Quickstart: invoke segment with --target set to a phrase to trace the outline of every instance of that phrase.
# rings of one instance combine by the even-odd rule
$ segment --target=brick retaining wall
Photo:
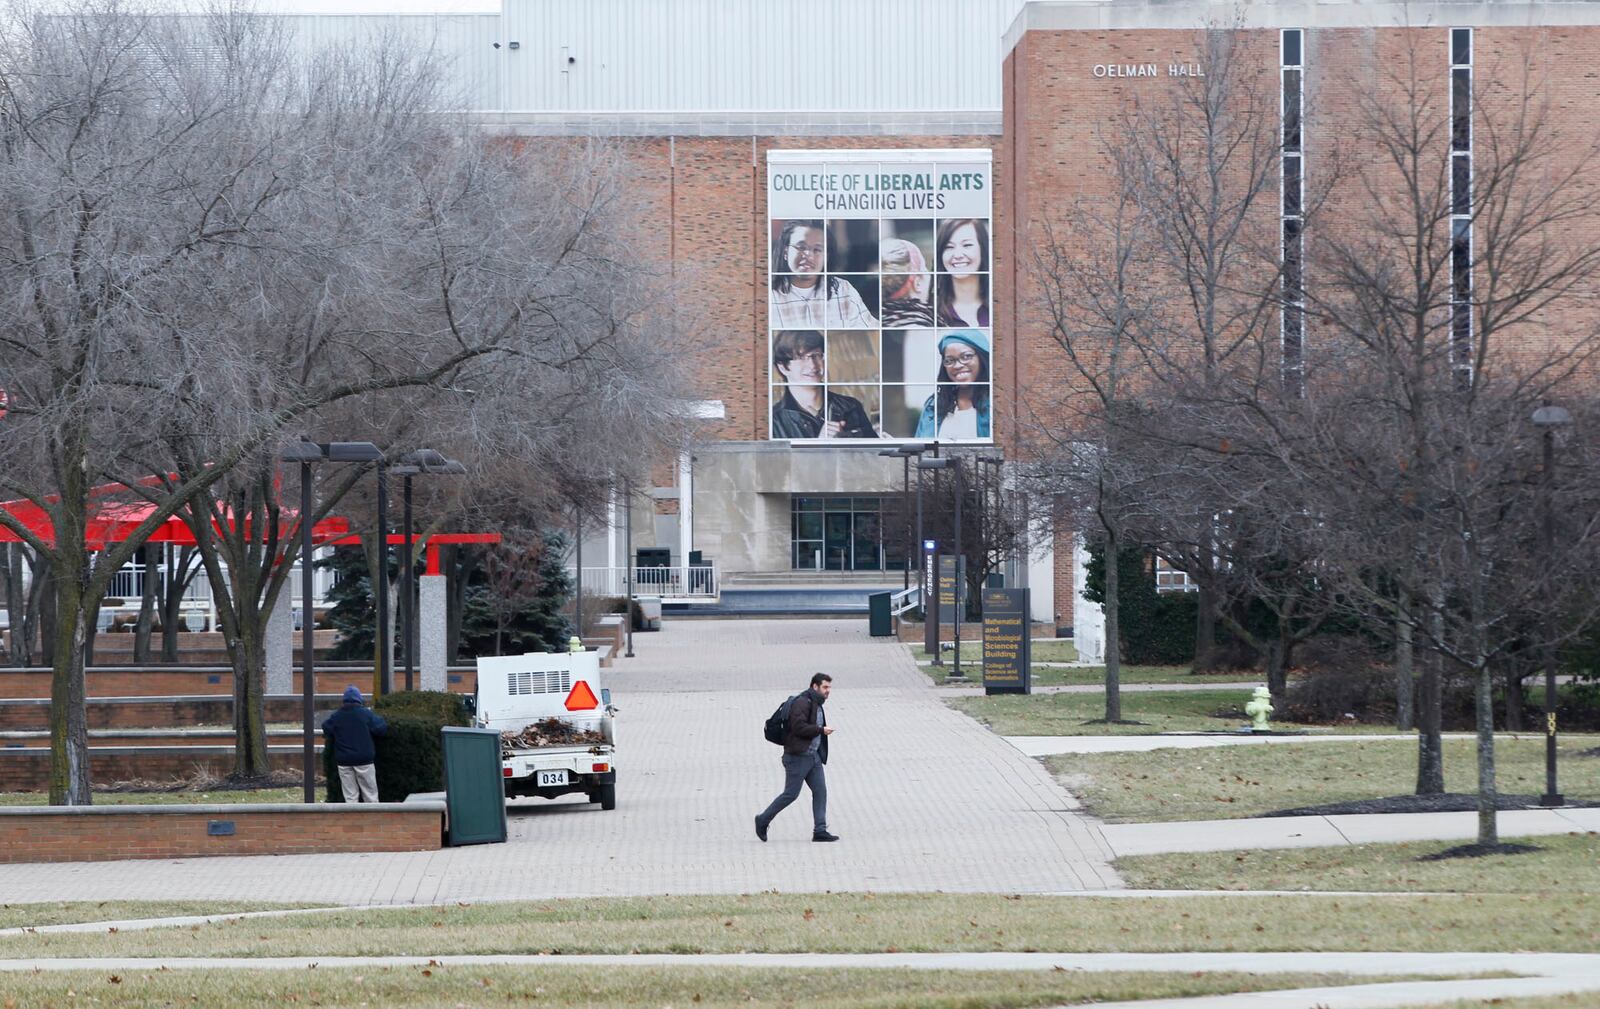
[[[204,856],[415,851],[440,848],[445,805],[441,801],[355,805],[331,804],[295,805],[267,804],[137,807],[0,807],[0,862],[21,863],[200,857]],[[232,834],[213,834],[231,827]]]
[[[226,667],[177,668],[173,667],[115,667],[111,668],[91,668],[86,675],[89,698],[109,697],[232,694],[232,671]],[[51,671],[44,669],[0,669],[0,698],[42,698],[50,696]],[[331,669],[318,668],[316,678],[317,693],[340,693],[347,684],[353,683],[369,693],[374,678],[371,670]],[[471,694],[475,686],[475,668],[453,668],[448,673],[450,691]],[[395,669],[397,688],[403,683],[403,670]],[[295,692],[301,688],[298,671],[293,678]]]
[[[165,782],[189,778],[199,771],[215,777],[224,776],[233,769],[234,748],[230,746],[169,746],[90,748],[90,781],[99,785],[133,780]],[[43,791],[49,788],[50,753],[48,747],[0,748],[0,792]],[[303,751],[300,746],[272,746],[269,751],[271,766],[276,770],[299,770]]]
[[[225,726],[232,724],[233,699],[225,694],[165,697],[91,698],[87,704],[88,727],[92,730],[107,729],[190,727],[206,725]],[[0,698],[0,731],[35,731],[48,729],[50,705],[47,698]],[[299,696],[273,695],[266,699],[266,722],[271,723],[298,723],[302,716],[302,700]],[[340,706],[340,695],[331,693],[317,696],[316,703],[319,719]]]

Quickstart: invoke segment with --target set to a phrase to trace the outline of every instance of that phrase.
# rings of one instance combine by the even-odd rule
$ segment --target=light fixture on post
[[[370,442],[336,442],[324,444],[301,440],[285,445],[280,453],[280,460],[300,464],[301,501],[299,519],[301,544],[302,590],[302,648],[303,791],[305,803],[315,803],[315,676],[314,633],[312,503],[311,464],[323,461],[364,463],[383,460],[382,452]]]
[[[402,597],[401,601],[402,633],[402,653],[404,668],[404,690],[414,690],[415,661],[417,644],[416,626],[415,571],[412,478],[417,475],[463,475],[467,470],[459,461],[447,459],[434,449],[417,449],[402,456],[389,472],[403,477],[403,510],[401,552]]]
[[[1547,599],[1545,607],[1545,693],[1544,704],[1546,743],[1546,790],[1539,800],[1542,807],[1559,807],[1564,805],[1564,798],[1558,790],[1557,767],[1557,650],[1555,641],[1557,630],[1554,608]],[[1530,420],[1542,432],[1542,537],[1547,569],[1552,570],[1555,551],[1553,486],[1555,429],[1572,424],[1572,415],[1563,407],[1546,404],[1536,409]]]
[[[953,471],[955,487],[954,520],[955,572],[953,579],[952,605],[954,642],[952,673],[946,680],[959,682],[964,680],[960,665],[961,627],[964,615],[963,596],[963,563],[965,556],[962,522],[963,515],[964,479],[960,457],[951,457],[918,460],[919,469]],[[939,604],[937,586],[935,586],[935,613]]]

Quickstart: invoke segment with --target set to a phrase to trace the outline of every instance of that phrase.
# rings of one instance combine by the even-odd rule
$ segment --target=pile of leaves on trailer
[[[580,728],[572,723],[557,717],[548,717],[525,727],[519,731],[505,731],[501,732],[503,752],[521,749],[534,749],[546,747],[601,744],[605,742],[604,734],[596,729]]]

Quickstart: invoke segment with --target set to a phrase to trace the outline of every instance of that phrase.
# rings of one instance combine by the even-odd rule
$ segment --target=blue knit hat
[[[363,696],[360,690],[354,685],[348,685],[343,692],[343,701],[346,703],[355,703],[359,704],[363,703]]]
[[[973,347],[987,355],[991,352],[988,336],[979,330],[969,329],[949,331],[940,340],[938,346],[941,356],[951,342],[961,342]]]

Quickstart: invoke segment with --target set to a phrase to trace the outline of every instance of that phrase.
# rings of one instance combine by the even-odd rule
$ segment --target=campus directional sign
[[[984,590],[981,597],[983,608],[983,679],[986,694],[1015,693],[1031,693],[1031,637],[1029,631],[1029,590],[1025,588],[992,588]]]

